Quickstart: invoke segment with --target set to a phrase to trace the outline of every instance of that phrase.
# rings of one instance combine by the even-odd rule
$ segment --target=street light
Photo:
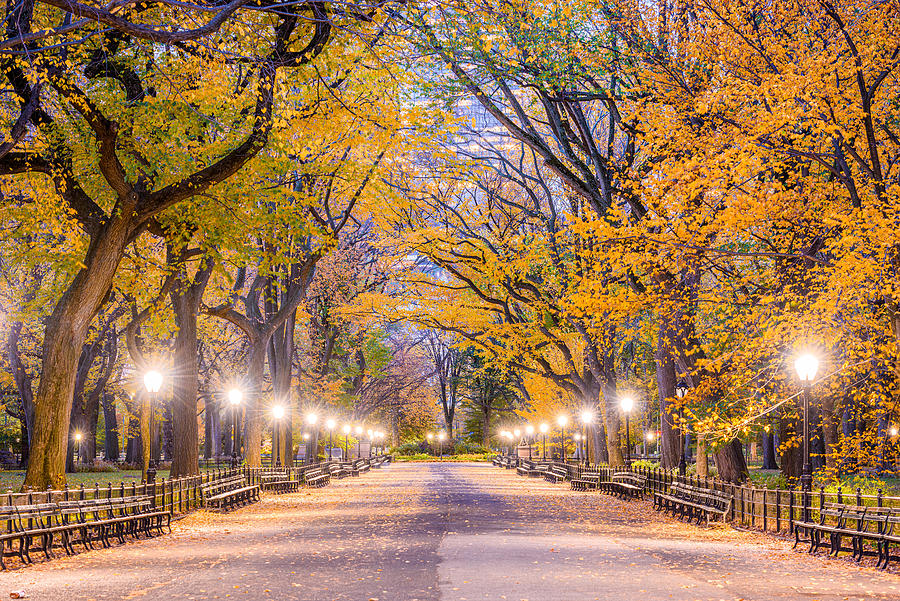
[[[80,446],[81,446],[82,436],[81,432],[74,432],[74,438],[76,443],[75,448],[76,457],[75,458],[75,463],[77,466],[80,462],[81,451]]]
[[[280,467],[282,459],[281,454],[282,456],[280,429],[280,423],[285,414],[285,407],[279,404],[272,407],[272,414],[274,419],[273,428],[273,452],[276,467]]]
[[[361,447],[360,449],[361,441],[361,436],[363,432],[363,427],[358,425],[355,429],[356,438],[357,454],[357,459],[359,459],[361,454]]]
[[[544,422],[539,425],[539,430],[542,435],[542,458],[546,461],[546,435],[549,429],[549,425],[545,422]]]
[[[146,477],[147,484],[155,482],[156,470],[157,463],[153,453],[153,441],[154,437],[153,428],[154,424],[153,403],[153,397],[158,393],[161,388],[163,380],[163,376],[159,371],[150,369],[144,376],[144,384],[150,396],[149,435],[148,447],[150,455]]]
[[[349,435],[352,430],[352,426],[348,424],[345,424],[342,429],[345,437],[344,454],[344,460],[347,460],[348,453],[349,439]]]
[[[529,440],[528,444],[529,456],[529,460],[533,459],[532,458],[533,442],[533,437],[535,430],[534,426],[530,424],[527,424],[525,430]]]
[[[634,405],[634,400],[630,397],[623,397],[620,402],[621,408],[625,415],[626,421],[625,444],[626,442],[626,466],[630,468],[631,464],[630,449],[630,426],[629,417]]]
[[[566,460],[565,437],[565,427],[568,422],[568,417],[565,415],[559,415],[557,419],[557,423],[560,428],[560,449],[561,459],[564,464]]]
[[[679,464],[679,473],[682,477],[686,477],[686,444],[685,433],[684,410],[684,404],[683,400],[689,392],[688,385],[684,379],[681,379],[677,382],[675,390],[677,398],[681,401],[679,409],[679,422],[680,442],[681,450]]]
[[[584,442],[582,443],[584,464],[587,466],[589,462],[587,457],[588,435],[588,430],[590,425],[594,419],[594,413],[590,410],[586,409],[582,411],[581,418],[583,426],[582,438]]]
[[[443,441],[447,438],[446,432],[442,431],[438,434],[438,438],[440,446],[440,459],[442,462],[443,456]]]
[[[336,426],[336,421],[330,417],[326,421],[325,425],[329,432],[328,460],[330,461],[332,459],[333,447],[333,431]]]
[[[232,436],[233,440],[232,445],[231,464],[232,470],[237,466],[237,457],[240,446],[238,421],[239,423],[239,406],[243,398],[243,392],[238,388],[233,388],[228,391],[228,398],[232,408],[232,425],[233,431]]]
[[[575,448],[576,458],[580,460],[581,451],[581,447],[582,435],[576,431],[573,435],[573,439],[575,443]]]
[[[801,488],[808,493],[812,487],[812,475],[810,462],[809,435],[809,403],[810,389],[818,369],[819,361],[813,354],[803,354],[795,359],[795,368],[803,387],[803,465],[801,475]]]

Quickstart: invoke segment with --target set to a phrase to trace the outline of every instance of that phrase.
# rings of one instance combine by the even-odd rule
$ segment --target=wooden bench
[[[352,463],[351,468],[351,473],[355,476],[359,476],[364,473],[368,472],[371,466],[368,459],[358,459]]]
[[[351,476],[352,474],[349,464],[343,463],[333,463],[328,466],[328,470],[331,478],[336,479],[342,479],[346,477]]]
[[[294,492],[299,490],[299,480],[292,480],[289,473],[282,471],[273,471],[260,473],[260,486],[262,490],[280,493]]]
[[[258,485],[248,485],[243,475],[235,475],[201,485],[201,494],[205,506],[226,510],[230,509],[236,506],[258,501],[260,488]]]
[[[890,560],[890,542],[900,542],[900,536],[894,535],[894,523],[900,523],[900,515],[888,508],[825,503],[819,511],[818,520],[800,520],[794,522],[795,539],[794,548],[801,542],[810,542],[809,552],[813,553],[823,546],[829,549],[828,554],[837,556],[842,551],[850,551],[854,560],[859,561],[866,555],[878,556],[877,566],[886,567]],[[874,549],[866,549],[867,542],[876,544]],[[850,540],[849,548],[842,543],[846,537]],[[801,533],[806,535],[805,539],[801,538]],[[827,534],[828,541],[823,540]]]
[[[316,468],[303,471],[303,476],[302,476],[307,486],[317,488],[326,486],[330,481],[330,474],[321,468]]]
[[[583,472],[571,480],[571,486],[572,490],[583,491],[597,490],[600,479],[600,474],[596,472]]]
[[[610,494],[614,494],[622,498],[638,497],[642,498],[644,490],[646,486],[647,476],[627,471],[613,473],[610,479],[598,483],[598,488],[602,491]]]
[[[554,465],[547,469],[543,474],[545,480],[555,483],[567,480],[569,476],[568,470],[563,467]]]
[[[0,507],[0,524],[5,524],[5,531],[0,531],[0,565],[5,569],[4,557],[8,546],[12,550],[14,542],[18,542],[18,554],[24,563],[31,563],[30,552],[37,541],[48,560],[53,557],[54,540],[58,539],[68,555],[75,554],[76,533],[85,550],[93,547],[93,541],[101,541],[104,547],[109,547],[109,537],[114,536],[124,543],[126,534],[136,538],[142,534],[151,537],[154,530],[162,535],[164,526],[170,530],[171,512],[155,509],[149,496],[119,498],[82,500],[26,505]]]
[[[654,492],[654,506],[659,510],[676,515],[681,519],[691,520],[696,519],[698,523],[705,516],[708,525],[711,516],[720,516],[723,522],[730,508],[733,499],[732,495],[721,491],[691,486],[683,483],[675,482],[670,485],[668,492]]]

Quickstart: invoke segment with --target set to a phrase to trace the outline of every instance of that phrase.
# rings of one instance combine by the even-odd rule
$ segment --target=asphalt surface
[[[686,525],[654,513],[646,501],[625,502],[597,493],[580,493],[484,464],[394,464],[357,478],[337,481],[327,488],[264,498],[260,503],[225,514],[198,512],[176,523],[173,534],[46,562],[0,574],[0,598],[23,589],[30,599],[52,601],[142,599],[256,599],[418,601],[525,600],[529,601],[634,600],[795,600],[900,599],[900,576],[853,563],[793,552],[786,541],[724,527],[703,528]]]

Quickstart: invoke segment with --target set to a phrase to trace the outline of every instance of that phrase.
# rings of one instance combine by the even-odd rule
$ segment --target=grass
[[[119,470],[115,471],[93,472],[79,472],[66,474],[69,488],[76,488],[83,484],[86,487],[92,487],[97,483],[103,486],[110,482],[114,484],[122,482],[141,481],[141,470]],[[16,492],[21,488],[25,474],[24,470],[0,471],[0,491],[5,492],[9,490]],[[157,475],[158,480],[169,476],[169,470],[158,470]]]
[[[492,454],[458,454],[454,455],[443,455],[443,461],[448,462],[483,462],[490,461],[493,456]],[[411,455],[396,455],[394,459],[398,462],[418,462],[441,461],[438,456],[422,453]]]

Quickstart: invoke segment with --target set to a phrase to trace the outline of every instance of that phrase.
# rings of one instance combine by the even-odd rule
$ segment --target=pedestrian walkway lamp
[[[583,426],[582,438],[583,440],[582,446],[583,450],[583,456],[585,467],[589,463],[587,455],[587,445],[589,428],[593,421],[594,415],[592,411],[588,410],[584,410],[581,415],[581,419]]]
[[[374,438],[374,432],[372,429],[368,429],[367,432],[368,439],[370,444],[369,447],[369,457],[371,458],[372,454],[372,450]]]
[[[549,430],[549,425],[545,422],[540,424],[539,429],[542,435],[542,458],[546,461],[546,435]]]
[[[238,455],[240,447],[239,430],[239,419],[240,421],[239,407],[243,397],[243,393],[240,389],[235,387],[228,390],[228,397],[232,412],[232,442],[231,465],[232,469],[236,468]]]
[[[532,458],[533,438],[535,429],[533,425],[527,424],[525,429],[528,439],[529,460],[533,459]]]
[[[150,406],[149,425],[149,436],[148,447],[150,455],[146,477],[147,483],[155,483],[157,462],[153,452],[154,429],[154,422],[153,401],[155,396],[161,388],[163,380],[162,374],[156,370],[149,370],[144,377],[144,383],[149,395]]]
[[[333,431],[336,426],[335,420],[331,418],[326,420],[325,425],[329,432],[329,441],[328,460],[332,460],[333,438]]]
[[[441,431],[438,435],[439,444],[440,452],[440,459],[442,462],[443,458],[443,443],[447,436],[445,432]]]
[[[808,493],[812,488],[812,476],[810,460],[810,449],[809,440],[810,436],[809,421],[809,408],[810,390],[818,369],[819,360],[813,355],[805,354],[795,358],[795,368],[803,388],[802,392],[803,408],[803,463],[801,475],[801,489]]]
[[[280,467],[282,462],[281,426],[281,421],[285,414],[285,409],[281,404],[273,406],[272,411],[272,415],[274,419],[273,424],[273,456],[276,467]]]
[[[565,438],[565,428],[568,422],[568,417],[565,415],[559,415],[557,419],[557,423],[560,428],[560,454],[562,462],[565,463],[566,459]]]
[[[356,437],[357,455],[357,459],[359,459],[361,454],[361,447],[360,449],[361,442],[361,438],[363,431],[363,426],[356,426],[355,431]]]
[[[352,430],[352,428],[349,424],[345,424],[342,429],[345,437],[344,454],[344,460],[346,460],[348,456],[349,440],[349,435]]]
[[[75,432],[74,436],[75,444],[75,465],[79,465],[81,458],[81,446],[82,436],[81,432]]]
[[[630,468],[631,464],[630,447],[630,426],[629,417],[634,405],[634,400],[630,397],[623,397],[620,402],[621,408],[625,415],[626,424],[625,429],[626,460],[626,467]]]
[[[575,443],[575,451],[576,459],[579,460],[581,459],[581,453],[582,435],[578,432],[573,433],[573,439]]]
[[[677,397],[680,401],[679,414],[679,429],[681,450],[679,464],[679,473],[682,477],[686,477],[686,441],[685,432],[684,409],[684,399],[689,391],[687,383],[681,378],[676,385],[675,391]]]

